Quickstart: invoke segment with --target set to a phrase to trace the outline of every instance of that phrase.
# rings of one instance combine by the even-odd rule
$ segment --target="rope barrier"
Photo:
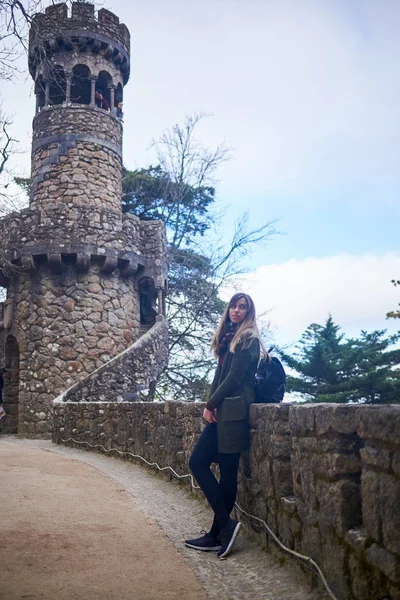
[[[295,551],[284,545],[270,528],[264,520],[254,515],[249,514],[235,502],[235,508],[248,519],[252,519],[262,524],[270,536],[281,549],[299,559],[312,570],[321,578],[323,584],[332,600],[339,600],[333,593],[322,571],[316,562],[312,558]],[[121,451],[116,448],[106,449],[102,444],[90,444],[89,442],[76,440],[71,437],[65,440],[61,437],[61,441],[66,444],[71,441],[76,444],[81,445],[86,445],[92,448],[98,448],[102,449],[104,453],[115,452],[121,456],[128,455],[136,459],[140,459],[149,466],[157,468],[160,472],[168,470],[178,479],[182,479],[189,478],[192,489],[201,490],[199,486],[195,485],[193,476],[190,474],[180,475],[170,466],[162,467],[156,462],[150,462],[140,455],[127,451]]]

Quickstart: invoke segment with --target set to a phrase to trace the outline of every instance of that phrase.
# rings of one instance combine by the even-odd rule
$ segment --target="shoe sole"
[[[235,528],[230,541],[227,548],[223,554],[218,557],[220,560],[224,560],[232,551],[237,537],[242,524],[240,523],[242,522],[238,522]]]
[[[185,541],[185,546],[189,548],[201,551],[218,551],[221,549],[221,545],[217,546],[209,547],[201,547],[190,544],[186,542]]]

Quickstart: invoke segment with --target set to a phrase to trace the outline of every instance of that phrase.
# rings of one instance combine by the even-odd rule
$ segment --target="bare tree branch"
[[[156,150],[159,163],[164,172],[168,173],[171,182],[174,195],[174,202],[173,211],[175,217],[171,243],[173,247],[179,248],[184,244],[187,234],[189,224],[200,207],[200,202],[205,197],[201,195],[201,191],[211,191],[216,182],[215,173],[219,166],[229,158],[229,151],[222,143],[214,151],[204,147],[197,139],[195,129],[207,115],[203,113],[196,113],[192,116],[187,117],[183,126],[176,124],[170,129],[165,130],[157,141],[153,141],[153,146]],[[192,200],[193,191],[198,191],[198,202]],[[205,219],[211,220],[212,215],[205,212]]]
[[[163,132],[161,136],[153,145],[157,152],[159,166],[127,175],[126,205],[134,212],[136,206],[148,219],[153,215],[164,220],[168,233],[170,260],[169,294],[167,298],[167,313],[170,329],[169,364],[157,385],[162,394],[189,399],[202,397],[207,387],[207,377],[214,364],[209,352],[209,345],[224,306],[220,296],[221,291],[247,270],[244,260],[251,253],[252,249],[268,242],[275,233],[274,220],[249,230],[247,213],[238,220],[230,244],[214,244],[209,234],[215,226],[215,189],[217,169],[229,158],[228,150],[223,144],[213,149],[206,148],[197,138],[198,126],[207,115],[195,114],[187,118],[182,126],[177,124]]]
[[[26,197],[20,190],[19,192],[14,184],[14,177],[9,168],[9,160],[11,155],[17,152],[16,145],[16,141],[10,133],[13,123],[12,119],[4,113],[0,105],[0,281],[19,269],[10,262],[11,238],[11,234],[9,222],[7,218],[8,214],[21,209],[26,203]]]
[[[15,65],[16,60],[25,52],[27,52],[28,46],[27,38],[33,15],[42,8],[42,0],[25,0],[24,2],[20,0],[0,0],[0,78],[10,80],[14,78],[16,70]]]
[[[1,109],[0,110],[0,125],[1,129],[0,138],[0,175],[2,175],[5,168],[6,164],[9,159],[12,148],[12,144],[16,141],[11,136],[9,132],[9,128],[11,124],[10,120],[3,116]]]

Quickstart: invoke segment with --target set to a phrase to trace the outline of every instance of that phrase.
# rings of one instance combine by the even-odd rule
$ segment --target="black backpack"
[[[269,361],[265,359],[261,361],[255,375],[255,403],[278,403],[282,401],[286,390],[286,374],[282,365],[279,359],[273,356]],[[269,348],[268,354],[270,353],[273,348]]]

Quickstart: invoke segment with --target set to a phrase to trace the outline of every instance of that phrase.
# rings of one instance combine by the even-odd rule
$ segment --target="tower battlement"
[[[89,3],[73,2],[69,17],[67,4],[62,3],[47,7],[44,13],[35,15],[32,21],[29,38],[29,68],[31,76],[36,80],[38,68],[46,57],[51,59],[58,53],[78,51],[103,56],[117,67],[123,76],[123,83],[127,83],[130,72],[130,36],[129,31],[125,24],[120,23],[119,18],[113,13],[105,9],[100,9],[96,15],[94,5]]]

